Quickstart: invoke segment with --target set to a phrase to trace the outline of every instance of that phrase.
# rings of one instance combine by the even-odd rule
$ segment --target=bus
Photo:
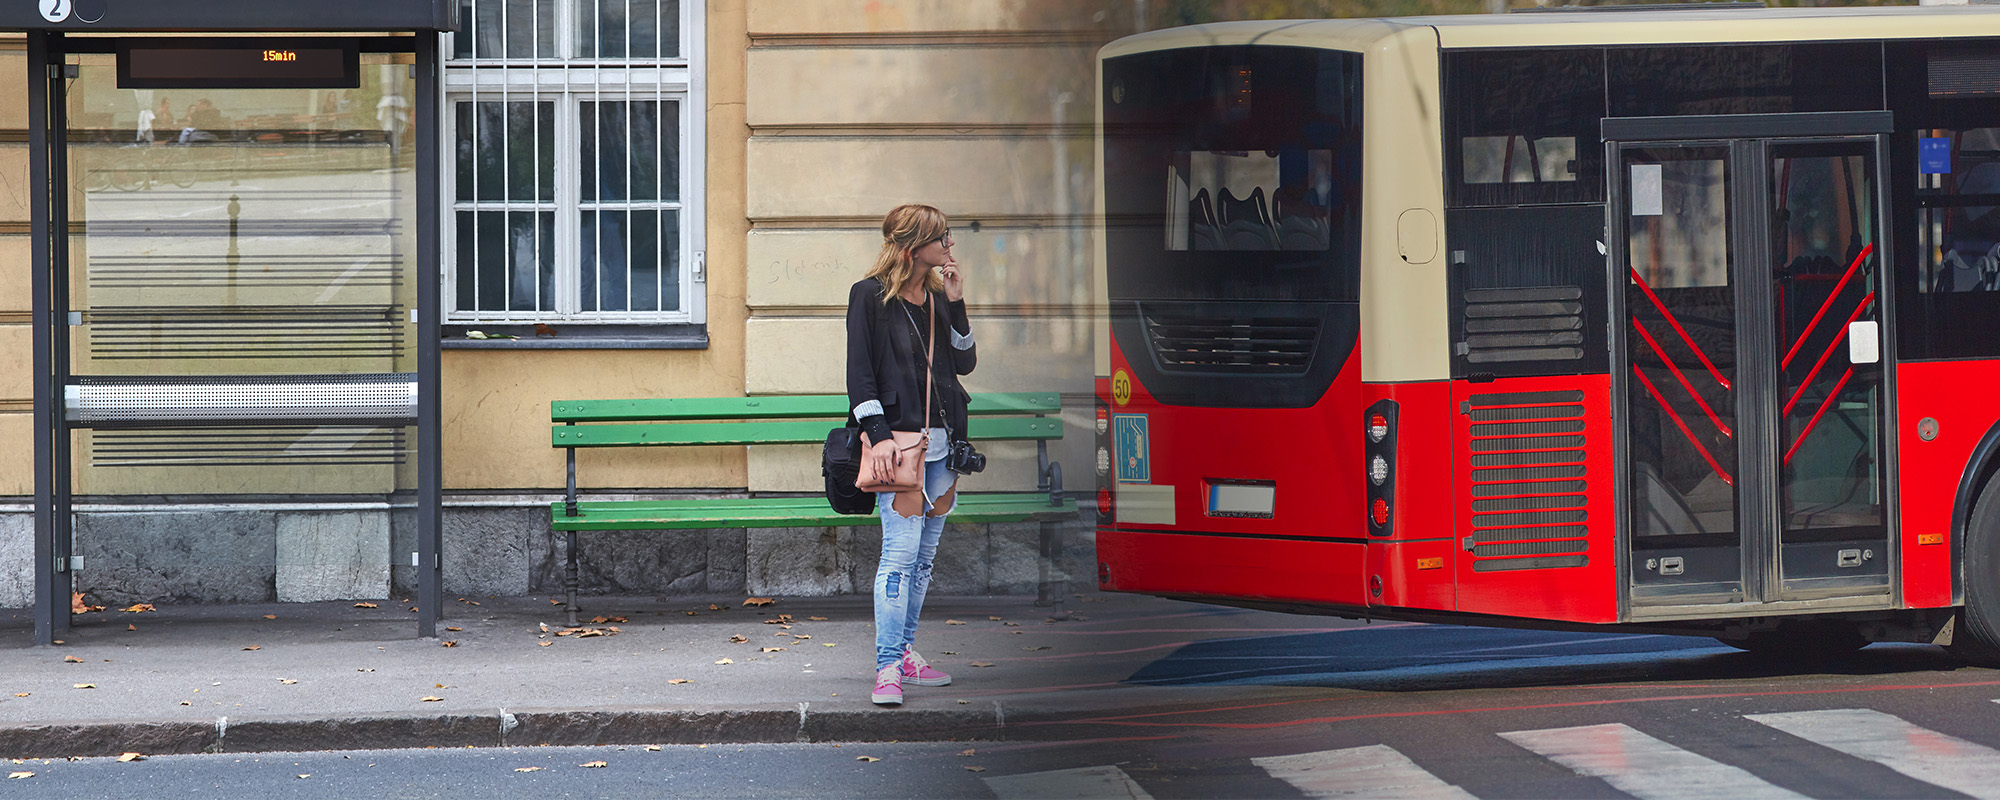
[[[1736,5],[1387,19],[1233,22],[1153,31],[1110,42],[1098,54],[1096,282],[1103,305],[1096,365],[1096,560],[1101,589],[1296,613],[1478,625],[1699,634],[1751,651],[1832,653],[1880,641],[1938,643],[1973,663],[2000,663],[2000,138],[2000,9],[1973,7],[1774,9]]]

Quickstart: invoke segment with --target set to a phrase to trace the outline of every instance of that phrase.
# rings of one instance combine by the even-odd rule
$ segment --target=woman
[[[851,287],[847,315],[847,385],[853,416],[870,443],[862,468],[887,477],[904,458],[923,458],[923,490],[877,493],[877,509],[882,528],[881,556],[874,584],[876,639],[876,678],[872,701],[884,705],[901,705],[904,685],[939,686],[950,684],[950,676],[932,667],[911,648],[946,515],[955,507],[955,474],[945,467],[950,443],[965,438],[968,398],[956,377],[972,372],[976,359],[958,267],[950,252],[953,243],[944,214],[929,205],[906,204],[891,210],[882,224],[883,242],[878,258],[865,277]],[[893,441],[892,431],[928,432],[926,449],[900,452]]]

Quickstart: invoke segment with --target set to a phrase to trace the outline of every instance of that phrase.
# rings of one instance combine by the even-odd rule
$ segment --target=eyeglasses
[[[955,245],[955,242],[949,229],[947,229],[942,237],[938,241],[942,243],[945,247],[949,248]]]

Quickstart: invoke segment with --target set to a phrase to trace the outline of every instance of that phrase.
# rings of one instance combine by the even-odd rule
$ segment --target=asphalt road
[[[1875,645],[1841,661],[1777,663],[1698,639],[1380,625],[1360,632],[1257,637],[1189,645],[1153,661],[1129,680],[1167,686],[1231,685],[1256,689],[1227,702],[1201,701],[1082,713],[1073,718],[1010,728],[1007,742],[476,749],[156,757],[128,763],[99,759],[14,764],[34,777],[0,781],[0,796],[356,798],[507,797],[1286,797],[1595,798],[1819,797],[2000,798],[2000,671],[1962,667],[1931,646]]]

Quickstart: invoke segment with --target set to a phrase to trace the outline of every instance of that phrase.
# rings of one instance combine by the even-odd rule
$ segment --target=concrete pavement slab
[[[1240,610],[1126,595],[1087,594],[1069,597],[1062,615],[1022,597],[932,597],[918,639],[919,651],[955,678],[949,687],[909,687],[901,709],[871,704],[873,617],[868,596],[773,598],[770,605],[744,606],[745,597],[586,597],[582,630],[565,630],[563,608],[546,597],[457,597],[437,639],[417,639],[410,604],[392,598],[367,609],[351,601],[223,606],[165,606],[135,613],[112,609],[80,615],[58,646],[34,647],[28,614],[22,610],[0,620],[0,757],[44,757],[152,753],[462,746],[978,739],[1022,737],[1033,720],[1237,695],[1252,688],[1162,687],[1126,682],[1145,666],[1195,643],[1357,628],[1358,622]]]

